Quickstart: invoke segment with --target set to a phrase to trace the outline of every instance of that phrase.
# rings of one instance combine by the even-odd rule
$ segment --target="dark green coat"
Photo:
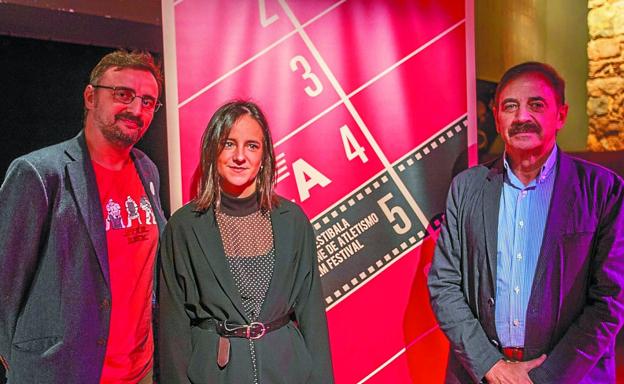
[[[191,202],[176,212],[167,225],[162,240],[160,255],[162,266],[160,277],[159,337],[161,380],[165,384],[188,383],[233,383],[240,384],[253,383],[253,371],[248,339],[231,338],[231,352],[229,364],[221,370],[217,364],[217,350],[218,336],[214,330],[191,325],[205,319],[226,320],[239,324],[248,324],[250,320],[245,313],[240,296],[228,266],[218,228],[211,209],[201,214],[194,211],[194,206]],[[293,309],[299,326],[292,322],[255,341],[259,384],[333,383],[333,379],[324,305],[322,301],[319,273],[316,264],[315,236],[308,219],[298,206],[281,198],[280,205],[271,212],[276,257],[272,280],[257,322],[268,322],[281,317]]]

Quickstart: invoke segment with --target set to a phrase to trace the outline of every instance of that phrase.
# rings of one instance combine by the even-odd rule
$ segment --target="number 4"
[[[364,164],[369,160],[364,152],[365,148],[360,145],[355,138],[353,134],[347,125],[343,125],[340,129],[340,132],[346,156],[349,161],[359,157]]]

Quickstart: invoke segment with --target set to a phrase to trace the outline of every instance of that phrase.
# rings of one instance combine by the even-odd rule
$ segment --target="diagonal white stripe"
[[[462,20],[422,45],[389,67],[384,70],[350,93],[347,97],[350,98],[352,97],[364,89],[370,86],[397,68],[416,55],[465,22],[465,20]],[[343,100],[339,100],[314,117],[295,129],[275,143],[274,146],[276,147],[282,144],[333,110],[337,107],[343,104]]]
[[[206,86],[201,89],[178,105],[179,109],[197,98],[207,91],[223,81],[260,57],[264,55],[277,46],[298,32],[295,29],[257,53],[234,68],[224,74]],[[316,16],[304,24],[308,26],[346,1],[347,0],[342,0],[335,3]],[[184,0],[179,0],[180,2]]]
[[[350,93],[348,96],[350,98],[380,79],[395,69],[408,60],[433,44],[461,25],[465,23],[465,19],[463,19],[450,27],[433,38],[410,53],[374,77]]]
[[[405,347],[400,350],[394,355],[364,378],[356,384],[361,384],[367,381],[403,354],[413,345],[439,328],[440,327],[436,325],[423,333],[411,342]]]
[[[425,228],[428,228],[428,219],[407,189],[405,185],[391,165],[389,161],[350,100],[316,47],[309,37],[285,0],[279,0],[280,4],[302,38],[331,84],[351,114],[358,126],[381,161],[385,168],[405,199]]]

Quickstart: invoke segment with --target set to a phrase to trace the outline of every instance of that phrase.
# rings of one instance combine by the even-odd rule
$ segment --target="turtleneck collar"
[[[227,194],[225,192],[221,191],[220,211],[228,215],[240,217],[249,215],[259,210],[260,206],[257,192],[255,192],[250,196],[242,198],[237,198]]]

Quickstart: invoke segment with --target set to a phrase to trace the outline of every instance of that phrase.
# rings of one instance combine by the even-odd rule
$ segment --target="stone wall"
[[[590,151],[603,151],[624,150],[624,0],[588,0],[588,24],[590,38],[588,44],[589,74],[587,83],[588,93],[587,111],[589,118],[589,130],[587,146]]]

